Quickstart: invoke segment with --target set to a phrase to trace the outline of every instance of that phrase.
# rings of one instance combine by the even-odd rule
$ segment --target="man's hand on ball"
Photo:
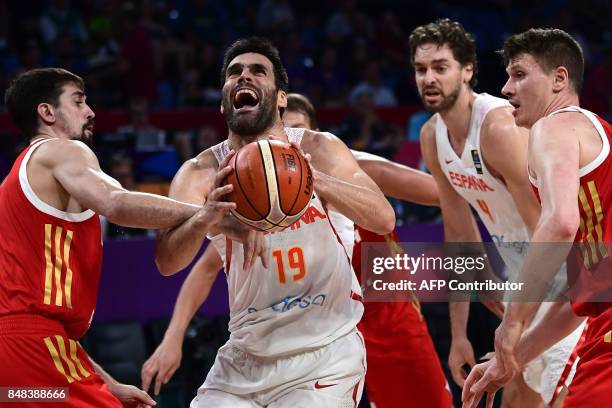
[[[223,218],[226,213],[232,209],[236,209],[236,204],[233,202],[223,201],[223,197],[233,191],[233,185],[231,184],[223,185],[225,178],[234,170],[228,165],[235,152],[232,150],[221,162],[213,183],[210,189],[205,203],[201,210],[200,210],[202,218],[210,225],[217,225]]]

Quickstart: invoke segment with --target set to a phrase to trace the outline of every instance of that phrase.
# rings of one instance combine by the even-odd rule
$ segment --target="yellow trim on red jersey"
[[[50,305],[51,301],[52,281],[52,272],[53,266],[51,252],[51,244],[52,224],[45,224],[45,243],[44,247],[45,255],[46,266],[45,273],[45,283],[44,300],[44,304]]]
[[[67,378],[68,383],[74,382],[74,379],[70,375],[66,373],[60,359],[58,352],[53,343],[50,337],[45,337],[44,342],[51,356],[55,366],[58,371]]]

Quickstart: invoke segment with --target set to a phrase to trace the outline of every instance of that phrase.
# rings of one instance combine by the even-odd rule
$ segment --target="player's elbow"
[[[579,212],[572,211],[565,213],[558,213],[551,217],[544,217],[542,223],[549,232],[554,241],[559,242],[564,242],[573,241],[580,224]]]
[[[382,235],[389,234],[394,230],[396,221],[395,214],[393,209],[390,204],[387,204],[379,216],[376,228],[372,231]]]
[[[162,276],[170,276],[180,271],[181,269],[173,258],[170,251],[164,249],[165,243],[165,231],[159,231],[156,242],[155,254],[154,258],[156,266]]]
[[[155,259],[155,263],[161,275],[165,276],[169,276],[173,275],[178,272],[181,268],[176,268],[168,257],[161,256],[156,253]]]

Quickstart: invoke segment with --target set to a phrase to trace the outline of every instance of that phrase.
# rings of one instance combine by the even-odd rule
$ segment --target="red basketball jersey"
[[[406,338],[415,337],[419,338],[429,337],[425,323],[420,312],[420,305],[415,296],[411,296],[409,301],[400,301],[391,299],[387,302],[366,302],[363,317],[358,327],[362,332],[366,340],[368,358],[380,355],[394,355],[398,360],[402,360],[414,358],[414,349],[407,352],[402,348],[395,347],[398,343],[405,344]],[[392,257],[403,251],[399,244],[395,231],[385,235],[379,235],[355,225],[355,243],[352,260],[354,270],[363,288],[361,264],[362,243],[388,243],[388,250],[386,256]]]
[[[27,314],[40,315],[61,322],[70,338],[80,338],[88,328],[95,308],[101,267],[102,247],[99,217],[91,209],[81,213],[66,213],[48,205],[38,198],[29,184],[26,171],[27,163],[31,155],[45,140],[29,146],[20,154],[0,188],[0,316]]]
[[[603,292],[610,292],[612,280],[608,275],[612,269],[612,262],[609,251],[612,240],[612,185],[610,181],[612,177],[612,160],[610,160],[610,147],[612,143],[612,126],[603,119],[588,111],[577,107],[569,107],[556,112],[555,114],[569,111],[582,113],[590,120],[602,139],[603,147],[599,155],[590,163],[579,170],[580,182],[578,200],[580,219],[580,226],[574,240],[577,256],[568,258],[568,282],[571,288],[570,293],[573,308],[577,315],[585,315],[596,316],[608,308],[612,303],[608,302],[602,302],[606,296]],[[534,190],[539,199],[538,188],[534,185]]]

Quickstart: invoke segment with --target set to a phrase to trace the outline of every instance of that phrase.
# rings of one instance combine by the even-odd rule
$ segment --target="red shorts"
[[[564,401],[563,407],[598,407],[609,406],[609,401],[612,394],[612,307],[598,316],[589,320],[585,341],[577,351],[580,358],[575,375],[569,387],[567,396]]]
[[[421,407],[444,408],[452,408],[452,397],[437,354],[425,323],[418,309],[418,305],[410,303],[366,303],[364,317],[358,327],[364,336],[366,347],[367,370],[365,382],[368,398],[375,408]]]
[[[75,407],[118,408],[123,407],[118,399],[111,394],[101,377],[96,373],[86,353],[77,342],[67,337],[62,325],[58,322],[38,315],[16,315],[0,317],[0,387],[31,387],[68,387],[68,400],[64,402],[31,402],[14,405],[21,407]]]

